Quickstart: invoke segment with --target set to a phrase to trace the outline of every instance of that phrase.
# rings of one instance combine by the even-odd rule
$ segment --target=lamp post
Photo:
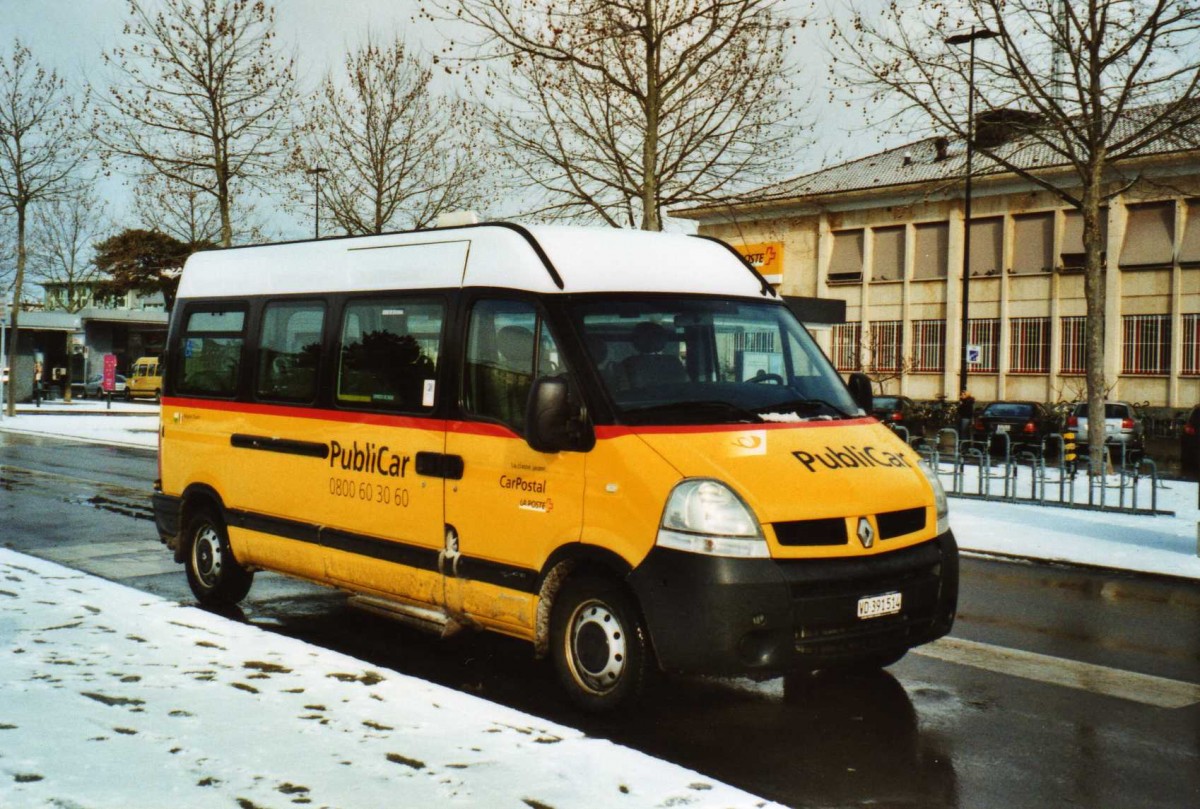
[[[328,169],[324,167],[312,167],[305,172],[314,178],[315,192],[314,209],[314,239],[320,239],[320,179],[322,174],[326,173]]]
[[[974,74],[976,41],[995,38],[999,35],[986,28],[973,28],[968,32],[947,37],[945,41],[948,45],[969,44],[968,109],[968,122],[966,144],[966,156],[964,200],[964,234],[962,266],[962,298],[960,375],[960,394],[968,390],[969,363],[968,358],[969,327],[970,253],[971,242],[972,180],[974,125]]]

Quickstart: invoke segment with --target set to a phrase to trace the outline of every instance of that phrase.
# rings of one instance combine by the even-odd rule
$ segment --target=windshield
[[[590,357],[623,421],[640,424],[756,422],[843,418],[859,413],[843,382],[805,330],[784,305],[702,297],[662,299],[588,299],[571,307]]]

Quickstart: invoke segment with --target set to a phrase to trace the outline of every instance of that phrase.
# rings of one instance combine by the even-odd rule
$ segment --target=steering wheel
[[[755,383],[764,383],[769,382],[778,385],[784,385],[785,381],[781,375],[772,373],[762,373],[748,380],[749,381]]]

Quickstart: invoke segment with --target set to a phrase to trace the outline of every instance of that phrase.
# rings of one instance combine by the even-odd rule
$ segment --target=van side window
[[[437,301],[388,298],[351,301],[345,306],[340,342],[338,375],[336,391],[337,402],[342,406],[403,411],[428,411],[434,407],[436,396],[436,373],[442,338],[445,305]]]
[[[469,413],[501,421],[520,433],[524,430],[528,395],[535,377],[560,375],[566,372],[556,342],[531,304],[511,301],[480,301],[472,310],[468,338],[464,385],[464,407]]]
[[[178,392],[198,396],[233,397],[237,392],[244,337],[246,311],[244,307],[194,309],[187,317],[178,351],[179,373]]]
[[[312,402],[315,395],[322,342],[322,334],[325,312],[324,304],[315,302],[281,302],[268,304],[264,310],[259,343],[256,394],[259,398],[289,402]]]

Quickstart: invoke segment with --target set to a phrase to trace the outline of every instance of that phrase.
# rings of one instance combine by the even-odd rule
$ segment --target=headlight
[[[937,518],[936,529],[939,536],[949,530],[948,511],[948,500],[938,475],[923,459],[918,465],[934,491]]]
[[[742,499],[727,486],[717,481],[704,479],[691,479],[677,485],[668,499],[656,541],[661,546],[689,552],[728,557],[765,558],[771,556],[757,520]]]

